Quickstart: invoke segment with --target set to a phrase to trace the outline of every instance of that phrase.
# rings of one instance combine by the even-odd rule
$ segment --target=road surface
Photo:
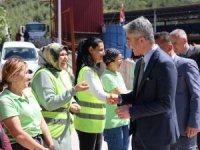
[[[77,134],[75,130],[74,131],[72,134],[72,150],[79,150],[79,142]],[[102,150],[108,150],[107,145],[107,143],[103,141]],[[129,144],[129,150],[133,150],[131,148],[131,144]]]

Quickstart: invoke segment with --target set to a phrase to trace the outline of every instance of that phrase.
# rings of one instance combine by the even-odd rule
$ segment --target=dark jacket
[[[189,58],[195,60],[198,66],[199,69],[200,67],[200,48],[196,46],[190,45],[188,50],[185,56],[187,58]]]
[[[137,89],[137,83],[140,65],[140,60],[136,63],[135,72],[134,90],[130,93],[121,95],[123,100],[127,103],[127,101],[132,104],[132,108],[130,108],[131,122],[132,125],[131,132],[141,139],[145,145],[158,147],[163,146],[167,146],[175,142],[179,135],[176,113],[175,106],[175,96],[177,81],[177,70],[172,60],[168,55],[158,48],[153,54],[150,59],[142,78],[139,88]],[[139,90],[136,95],[136,90]]]

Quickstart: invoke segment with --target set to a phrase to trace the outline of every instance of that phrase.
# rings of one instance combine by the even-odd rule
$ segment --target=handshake
[[[119,118],[124,119],[126,119],[131,118],[129,110],[132,106],[133,105],[125,105],[121,106],[118,106],[116,110],[116,114],[117,114]],[[121,102],[122,100],[120,96],[116,94],[111,93],[107,95],[107,103],[111,105],[114,104],[121,104]]]
[[[111,105],[114,104],[119,104],[120,103],[120,99],[118,94],[109,93],[106,97],[107,103]]]

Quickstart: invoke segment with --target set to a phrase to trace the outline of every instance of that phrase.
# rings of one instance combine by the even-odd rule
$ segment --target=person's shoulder
[[[93,75],[91,76],[97,75],[97,73],[95,69],[87,66],[86,66],[82,68],[79,73],[81,72],[81,73],[85,75],[83,76],[89,76]]]
[[[198,69],[198,65],[197,65],[196,61],[195,61],[192,59],[188,58],[184,58],[179,56],[178,59],[179,66],[183,66],[186,70],[189,68],[194,68]]]
[[[173,63],[173,61],[171,57],[165,52],[159,48],[156,50],[158,61],[160,61],[162,63]]]
[[[200,45],[189,45],[188,55],[189,54],[200,54]]]
[[[51,73],[49,73],[45,71],[39,71],[41,72],[36,72],[31,81],[31,84],[30,84],[33,89],[37,88],[39,84],[40,86],[42,83],[47,85],[47,84],[51,82],[51,76],[54,76],[49,74]]]
[[[187,64],[193,64],[197,65],[195,61],[192,59],[178,56],[177,57],[180,63],[181,62],[183,64],[189,65]]]
[[[194,45],[189,45],[189,49],[200,50],[200,44],[192,44]]]
[[[172,72],[174,71],[175,73],[177,69],[176,68],[175,63],[174,63],[172,58],[166,53],[162,50],[160,49],[159,49],[155,52],[158,53],[155,55],[158,55],[153,57],[155,57],[154,60],[154,66],[156,66],[158,70],[163,70],[164,68],[171,71]]]
[[[33,80],[36,78],[45,78],[49,77],[50,76],[48,75],[53,73],[48,70],[49,69],[44,68],[40,68],[39,71],[38,69],[34,75]]]
[[[30,101],[31,101],[32,104],[37,103],[38,103],[33,93],[33,92],[32,88],[28,87],[29,88],[25,88],[23,91],[23,95]]]
[[[194,67],[198,69],[198,65],[197,65],[196,61],[192,60],[194,59],[185,58],[184,60],[184,64],[189,67]]]
[[[0,95],[0,107],[3,107],[9,105],[9,104],[12,105],[14,104],[14,99],[13,95],[10,94],[12,93],[7,92],[5,88],[4,90]]]
[[[113,78],[114,78],[112,74],[108,72],[104,72],[100,77],[101,79],[105,81],[110,80]]]
[[[108,75],[108,72],[105,70],[104,70],[100,77],[103,78]]]
[[[0,95],[0,101],[5,101],[5,98],[7,100],[8,99],[12,99],[11,92],[10,92],[6,89],[4,89]]]

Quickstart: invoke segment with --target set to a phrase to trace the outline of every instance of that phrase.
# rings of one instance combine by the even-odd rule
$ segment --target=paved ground
[[[76,131],[75,130],[72,134],[72,150],[79,150],[79,143]],[[106,142],[103,141],[102,150],[108,150]],[[129,146],[129,150],[131,150],[131,146]]]

